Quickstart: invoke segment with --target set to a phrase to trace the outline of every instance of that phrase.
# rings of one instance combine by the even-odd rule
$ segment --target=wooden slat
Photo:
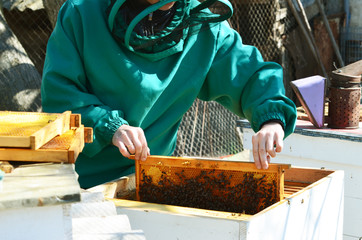
[[[43,162],[53,162],[74,163],[80,152],[83,150],[85,142],[84,132],[85,132],[83,124],[78,128],[73,128],[72,130],[68,130],[68,132],[54,138],[38,149],[34,150],[27,148],[0,148],[0,160],[13,161],[20,161]]]
[[[11,135],[6,134],[0,136],[0,147],[7,147],[29,148],[36,150],[56,136],[60,135],[69,130],[70,126],[70,118],[71,112],[67,111],[61,114],[38,113],[28,112],[17,112],[1,111],[1,124],[5,126]],[[14,122],[10,121],[14,120]]]
[[[0,111],[0,123],[1,127],[0,142],[0,146],[5,147],[22,147],[31,148],[31,141],[30,136],[43,127],[49,123],[49,121],[54,121],[60,114],[48,113],[26,112],[4,111]]]
[[[273,178],[276,182],[276,190],[275,194],[279,194],[277,200],[281,201],[284,197],[284,171],[290,168],[291,164],[280,164],[270,163],[268,170],[261,169],[257,169],[253,162],[245,161],[236,161],[217,159],[182,157],[158,156],[148,156],[146,161],[136,160],[136,199],[140,199],[139,193],[141,185],[141,170],[144,170],[147,175],[152,176],[154,180],[158,177],[157,173],[161,174],[161,170],[157,171],[153,171],[155,169],[171,167],[175,171],[169,170],[174,174],[182,168],[186,172],[189,170],[193,171],[196,170],[206,170],[227,171],[240,172],[233,174],[243,176],[244,173],[254,173],[266,176],[273,176]],[[268,177],[264,178],[269,180],[271,185],[273,185],[272,180]],[[236,177],[237,181],[241,179]],[[175,170],[176,167],[179,170]],[[155,180],[156,183],[159,180]],[[231,184],[236,184],[235,182]],[[152,171],[148,171],[152,169]]]
[[[269,164],[269,168],[266,170],[256,168],[254,162],[232,161],[230,160],[226,161],[219,159],[198,158],[186,157],[181,157],[159,156],[152,155],[148,157],[147,156],[147,160],[143,162],[139,162],[139,164],[144,165],[154,165],[160,164],[163,166],[167,166],[189,168],[211,169],[234,170],[238,170],[243,171],[263,173],[278,172],[290,168],[291,164],[277,164],[273,163]],[[131,157],[134,159],[134,156]]]
[[[31,142],[31,149],[34,150],[38,149],[43,145],[55,137],[55,136],[60,135],[64,133],[70,129],[70,118],[71,112],[69,111],[65,111],[67,112],[62,113],[57,119],[52,122],[51,122],[41,129],[30,136]]]
[[[18,136],[0,136],[0,146],[7,147],[19,147],[30,148],[31,146],[30,137]]]
[[[93,128],[89,127],[84,127],[84,142],[87,143],[92,143],[93,141]]]
[[[68,151],[68,163],[75,163],[76,160],[79,154],[82,150],[84,147],[84,127],[82,124],[80,127],[76,129],[75,136],[75,137]]]
[[[0,159],[2,160],[13,161],[18,161],[41,162],[67,162],[68,160],[68,151],[66,150],[53,150],[43,149],[33,150],[29,149],[11,148],[0,148]]]
[[[288,169],[285,170],[285,181],[290,182],[309,184],[310,184],[319,180],[334,172],[335,171],[329,170],[318,169],[302,168],[293,168],[295,167]]]
[[[71,114],[70,117],[70,127],[80,127],[81,125],[81,115],[79,114]]]

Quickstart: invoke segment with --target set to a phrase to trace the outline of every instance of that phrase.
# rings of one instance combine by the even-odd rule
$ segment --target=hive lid
[[[296,95],[307,113],[310,120],[316,128],[322,128],[324,125],[324,119],[325,97],[325,78],[317,75],[318,76],[314,76],[293,81],[291,83],[292,88],[296,94]]]

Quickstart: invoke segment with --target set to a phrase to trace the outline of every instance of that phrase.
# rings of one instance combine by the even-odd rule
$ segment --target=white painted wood
[[[143,231],[137,230],[134,231],[118,233],[108,233],[88,234],[87,233],[81,234],[77,234],[73,236],[73,240],[146,240],[145,235],[144,237]]]
[[[345,185],[344,190],[345,188],[344,195],[345,200],[344,209],[345,207],[344,216],[344,237],[349,236],[354,237],[359,239],[362,235],[362,207],[362,168],[357,166],[355,167],[351,165],[330,163],[326,161],[320,161],[312,159],[307,159],[290,157],[282,155],[277,157],[276,161],[282,163],[290,163],[294,166],[306,166],[314,168],[324,168],[334,170],[339,169],[345,172],[345,176],[344,183]]]
[[[101,191],[97,192],[96,192],[85,191],[81,192],[81,201],[84,202],[101,202],[105,200],[104,197],[103,193]]]
[[[105,202],[81,203],[75,203],[71,205],[71,214],[72,218],[91,217],[103,217],[115,215],[117,214],[116,208],[113,202],[109,201],[103,201]]]
[[[95,239],[100,240],[104,239],[137,240],[145,240],[142,230],[132,230],[127,215],[117,215],[116,207],[112,201],[106,201],[102,192],[95,192],[81,191],[78,183],[76,179],[76,174],[74,170],[74,165],[66,164],[36,164],[25,166],[15,169],[13,173],[9,174],[4,177],[4,188],[0,195],[0,239],[9,240],[52,240]]]
[[[168,212],[164,212],[151,210],[146,210],[138,208],[130,208],[118,207],[117,209],[119,214],[126,214],[134,228],[143,230],[147,240],[198,240],[203,239],[212,240],[214,239],[240,240],[239,232],[241,227],[239,222],[225,219],[218,219],[203,217],[196,217],[193,215],[189,215],[173,214]],[[246,223],[240,223],[243,225]]]
[[[338,163],[362,167],[362,142],[358,142],[339,139],[335,138],[319,137],[302,135],[302,134],[293,133],[289,137],[285,139],[283,151],[279,155],[293,156],[299,158],[316,159],[314,160],[324,161],[332,163]],[[243,136],[244,148],[251,150],[252,148],[251,139],[254,134],[251,128],[244,128],[243,131],[244,132]]]
[[[86,233],[88,234],[111,233],[118,233],[127,232],[131,231],[131,226],[128,219],[127,215],[113,215],[115,216],[97,217],[91,217],[73,218],[72,220],[73,232],[73,236],[78,234],[82,234]]]
[[[314,160],[316,159],[299,158],[283,155],[281,154],[271,161],[281,163],[286,163],[290,164],[295,167],[308,167],[320,169],[341,170],[345,171],[345,176],[344,180],[345,184],[345,197],[349,197],[358,198],[362,199],[362,167],[347,164],[333,163],[326,161]]]
[[[65,204],[67,203],[78,202],[80,198],[80,187],[75,173],[73,164],[47,164],[37,164],[25,165],[17,168],[11,173],[5,174],[3,181],[3,191],[0,192],[0,211],[11,208],[33,207],[44,206],[51,206],[57,204]]]
[[[9,240],[22,240],[26,239],[47,240],[51,239],[54,240],[64,240],[65,236],[63,226],[63,211],[61,205],[53,205],[55,206],[33,207],[27,207],[23,208],[15,209],[4,210],[0,211],[0,239]]]
[[[361,199],[346,197],[345,200],[345,216],[348,216],[348,221],[344,226],[344,230],[346,234],[352,237],[358,238],[359,240],[362,239],[362,235],[361,231],[362,225],[362,214],[361,210],[362,206],[362,199]]]
[[[344,235],[343,238],[343,240],[362,240],[360,238],[352,236],[346,235]]]
[[[290,198],[280,206],[261,214],[252,219],[248,228],[248,239],[267,239],[271,236],[275,239],[302,239],[306,240],[313,239],[342,239],[343,231],[343,193],[343,171],[338,171],[329,176],[315,183],[306,190],[301,192]]]
[[[81,202],[72,204],[67,208],[65,208],[65,215],[69,215],[70,219],[71,227],[66,229],[65,230],[67,238],[65,239],[74,240],[118,240],[142,240],[146,239],[142,230],[132,230],[128,217],[125,215],[118,215],[115,205],[112,201],[105,200],[102,192],[97,191],[102,188],[97,188],[90,191],[86,190],[81,193]]]
[[[343,239],[358,239],[362,237],[362,204],[362,142],[352,141],[345,139],[341,139],[329,137],[308,136],[297,133],[294,133],[284,140],[284,150],[275,158],[270,161],[277,163],[288,163],[295,167],[302,166],[300,167],[322,168],[334,170],[343,170],[345,175],[344,182],[344,195],[345,199],[344,210]],[[251,139],[254,132],[249,127],[242,127],[243,135],[244,148],[248,150],[252,150]],[[253,161],[252,156],[250,153],[250,161]]]
[[[244,215],[239,216],[221,212],[154,204],[123,200],[121,201],[115,201],[118,213],[125,214],[129,217],[131,225],[144,230],[147,240],[193,240],[200,239],[217,240],[221,239],[234,240],[259,240],[263,239],[272,240],[290,240],[298,239],[305,240],[316,239],[341,240],[343,233],[342,229],[343,223],[343,171],[336,171],[289,197],[252,216]]]

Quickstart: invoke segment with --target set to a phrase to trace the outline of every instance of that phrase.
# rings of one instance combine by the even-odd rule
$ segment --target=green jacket
[[[111,142],[114,133],[123,123],[143,128],[152,155],[171,155],[175,147],[177,132],[182,116],[190,107],[196,98],[207,101],[215,100],[242,118],[248,119],[254,131],[258,131],[264,122],[275,119],[284,123],[286,137],[294,131],[296,117],[296,111],[294,103],[284,95],[282,68],[276,63],[264,62],[260,53],[255,47],[244,45],[238,33],[229,27],[226,21],[218,23],[191,24],[190,28],[183,26],[182,37],[177,41],[160,41],[154,47],[135,50],[138,44],[167,35],[171,31],[159,32],[156,36],[142,37],[129,30],[115,7],[120,7],[119,0],[109,9],[109,0],[68,0],[60,10],[57,23],[48,43],[41,90],[43,108],[45,112],[62,112],[68,110],[81,114],[83,124],[94,129],[94,142],[86,145],[76,162],[76,168],[81,186],[87,188],[109,181],[134,172],[134,161],[124,158]],[[168,28],[176,28],[185,22],[198,21],[212,15],[202,16],[198,19],[192,16],[193,8],[200,3],[196,0],[183,0],[178,2],[176,13]],[[222,16],[215,20],[211,18],[211,22],[216,22],[229,16]],[[225,5],[231,9],[227,1]]]

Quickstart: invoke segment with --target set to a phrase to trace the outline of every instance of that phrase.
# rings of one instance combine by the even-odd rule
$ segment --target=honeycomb
[[[37,113],[31,112],[14,112],[0,111],[0,136],[29,136],[33,134],[42,128],[50,122],[55,120],[59,116],[56,114]]]
[[[201,160],[186,160],[183,158],[172,157],[168,159],[162,158],[158,161],[136,161],[137,189],[137,200],[146,202],[180,206],[253,215],[254,214],[281,200],[283,193],[282,169],[278,166],[272,170],[259,170],[254,167],[249,167],[255,163]]]
[[[57,136],[42,146],[41,149],[47,149],[64,150],[68,150],[70,147],[75,138],[75,133],[77,132],[73,129],[71,129],[61,135]]]

